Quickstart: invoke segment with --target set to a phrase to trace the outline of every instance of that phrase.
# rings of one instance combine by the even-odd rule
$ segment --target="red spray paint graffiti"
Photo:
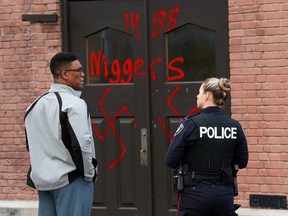
[[[99,50],[90,52],[89,57],[90,76],[99,78],[104,76],[105,80],[108,80],[108,83],[113,84],[124,84],[131,83],[134,75],[140,76],[144,76],[148,75],[146,71],[142,71],[145,63],[143,58],[139,58],[133,61],[132,59],[126,59],[123,63],[116,59],[108,63],[106,54],[101,49]],[[111,87],[108,87],[102,96],[99,105],[102,112],[108,123],[101,134],[93,121],[92,122],[92,126],[95,133],[101,141],[105,141],[105,136],[108,130],[111,129],[119,142],[121,147],[121,153],[113,162],[109,164],[109,168],[112,169],[122,160],[126,153],[126,146],[114,125],[116,119],[124,113],[128,114],[128,116],[132,116],[127,106],[121,107],[117,113],[111,118],[106,111],[103,104],[108,94],[111,90]],[[177,16],[180,12],[180,7],[175,7],[170,11],[158,10],[152,18],[153,24],[151,31],[151,37],[154,38],[161,34],[162,32],[171,30],[177,26]],[[138,13],[134,12],[124,13],[125,25],[126,34],[132,31],[136,34],[136,39],[140,39],[140,17]],[[168,62],[168,66],[169,73],[167,77],[167,81],[175,81],[183,79],[185,75],[184,71],[180,68],[175,66],[184,62],[186,60],[182,57],[176,57]],[[163,64],[162,58],[157,58],[152,59],[149,65],[151,81],[153,81],[157,79],[155,68],[158,64]],[[175,114],[175,116],[181,118],[181,115],[172,103],[172,100],[176,94],[180,91],[180,87],[176,87],[171,93],[167,102],[168,106]],[[174,138],[167,128],[162,118],[159,115],[157,119],[170,141]],[[187,113],[189,115],[199,110],[194,107]],[[136,130],[136,124],[133,118],[133,125]]]
[[[118,83],[124,84],[131,83],[134,73],[135,75],[144,76],[148,74],[144,71],[141,70],[145,62],[143,58],[138,58],[134,63],[132,59],[126,59],[121,66],[119,59],[114,59],[109,67],[105,53],[101,49],[96,53],[91,51],[90,58],[90,77],[99,77],[104,76],[106,81],[107,77],[112,77],[115,79],[109,78],[108,81],[111,84],[120,84]],[[167,80],[170,81],[175,81],[184,78],[185,74],[183,70],[175,66],[175,64],[184,62],[184,57],[178,57],[171,60],[168,64],[168,68],[171,73],[174,72],[173,75],[168,75]],[[154,58],[149,65],[152,80],[156,80],[156,74],[154,68],[156,63],[162,63],[162,58]]]
[[[154,25],[153,26],[151,32],[151,36],[153,37],[157,37],[161,32],[165,31],[169,31],[176,27],[177,23],[177,16],[180,12],[180,7],[175,7],[170,11],[166,12],[165,10],[160,10],[156,12],[152,19]],[[128,34],[130,28],[129,28],[131,25],[131,29],[134,29],[136,33],[136,38],[140,40],[140,35],[139,14],[135,12],[132,12],[128,13],[124,13],[125,23],[125,29]]]
[[[180,87],[179,86],[175,88],[170,95],[167,102],[169,107],[175,113],[176,117],[177,117],[181,118],[181,122],[183,119],[178,111],[172,104],[172,100],[176,93],[180,91]],[[157,119],[164,130],[167,136],[170,141],[174,138],[167,128],[165,123],[159,115]],[[193,113],[195,112],[199,112],[199,109],[196,107],[194,107],[188,112],[187,116],[189,116]]]
[[[129,115],[127,116],[131,116],[131,114],[127,107],[125,106],[122,107],[115,116],[111,119],[108,114],[107,114],[103,105],[104,100],[111,89],[110,87],[108,88],[107,88],[102,97],[100,101],[100,108],[103,113],[105,117],[108,122],[108,126],[104,129],[103,133],[101,135],[100,133],[93,121],[92,122],[92,126],[94,131],[101,140],[104,141],[105,135],[109,128],[113,129],[112,130],[119,142],[121,147],[121,153],[117,159],[109,165],[110,170],[111,169],[121,161],[124,156],[126,152],[126,147],[124,143],[116,129],[113,124],[115,122],[116,118],[120,116],[123,112],[125,112]],[[133,119],[133,123],[135,130],[136,128],[136,124],[134,120]]]
[[[129,110],[126,106],[123,106],[116,114],[113,118],[110,118],[108,114],[107,114],[103,105],[103,103],[107,95],[111,90],[110,86],[109,88],[107,88],[102,97],[100,101],[100,108],[108,122],[108,126],[104,129],[103,133],[101,134],[97,128],[97,127],[93,121],[92,122],[92,126],[95,133],[101,141],[104,141],[105,137],[105,135],[110,128],[112,129],[121,146],[122,151],[118,158],[108,166],[111,170],[115,166],[121,161],[124,156],[126,152],[126,147],[121,137],[114,126],[115,125],[113,125],[117,117],[121,116],[121,114],[125,112],[129,115],[127,116],[132,116],[132,115]],[[177,118],[178,117],[181,118],[181,116],[177,109],[173,106],[172,101],[173,98],[180,89],[180,87],[176,87],[170,95],[167,102],[168,105],[175,114]],[[170,141],[173,139],[173,135],[171,134],[167,128],[165,123],[160,116],[158,116],[158,120]],[[199,112],[199,108],[194,107],[188,112],[188,116],[195,112]],[[133,125],[136,130],[136,123],[133,119]]]
[[[177,24],[177,20],[176,15],[180,12],[180,8],[178,7],[176,7],[170,11],[167,16],[167,12],[163,10],[159,10],[154,16],[153,19],[154,25],[151,32],[151,36],[154,37],[158,36],[163,30],[169,31],[173,29]],[[166,28],[165,27],[165,23],[167,23]]]
[[[124,14],[126,26],[126,32],[129,32],[129,28],[130,24],[133,30],[134,28],[136,32],[136,38],[139,39],[140,39],[140,33],[139,18],[139,14],[137,13],[132,12],[130,13],[126,13]]]

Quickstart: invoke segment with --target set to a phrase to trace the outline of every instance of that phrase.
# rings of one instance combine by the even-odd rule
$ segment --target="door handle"
[[[141,142],[140,159],[140,165],[143,167],[148,167],[148,158],[147,147],[148,143],[147,130],[146,128],[142,128],[141,131]]]

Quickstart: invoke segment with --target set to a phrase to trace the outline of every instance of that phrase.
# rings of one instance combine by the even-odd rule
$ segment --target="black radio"
[[[173,170],[173,192],[179,192],[183,191],[184,185],[184,177],[183,179],[184,174],[182,168],[182,166],[180,166],[180,168]]]

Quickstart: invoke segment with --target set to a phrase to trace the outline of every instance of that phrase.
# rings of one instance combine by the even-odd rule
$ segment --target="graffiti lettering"
[[[108,82],[112,84],[119,83],[125,84],[126,83],[131,83],[134,74],[141,76],[148,74],[144,71],[141,70],[144,64],[144,58],[138,58],[134,63],[132,59],[126,59],[122,66],[117,58],[113,60],[110,68],[106,56],[101,49],[98,53],[92,52],[90,56],[90,76],[92,77],[94,76],[99,77],[104,76],[105,78],[109,77]],[[184,63],[184,57],[178,57],[171,60],[168,64],[168,70],[177,74],[171,76],[170,72],[166,79],[169,81],[173,81],[181,79],[185,76],[184,71],[178,67],[175,66],[176,63]],[[154,67],[155,63],[161,63],[163,59],[159,58],[155,58],[155,59],[151,61],[150,66],[149,64],[151,75],[151,79],[154,80],[156,79],[156,75]],[[108,75],[112,75],[111,77]]]
[[[156,80],[156,76],[154,68],[154,64],[157,62],[161,62],[163,60],[161,58],[157,58],[153,60],[152,60],[150,64],[150,66],[151,76],[152,80]]]
[[[167,75],[167,80],[169,81],[173,81],[178,80],[184,78],[185,74],[182,70],[178,68],[173,66],[174,63],[177,62],[183,63],[184,62],[184,58],[183,57],[179,57],[177,58],[176,58],[172,60],[168,63],[168,68],[170,71],[174,71],[174,72],[178,73],[178,75],[172,76],[171,77],[170,72],[168,76]]]

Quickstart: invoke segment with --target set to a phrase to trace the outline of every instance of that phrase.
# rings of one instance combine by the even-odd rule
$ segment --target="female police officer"
[[[241,126],[237,121],[223,114],[220,108],[224,104],[227,94],[230,90],[230,81],[225,78],[209,78],[202,83],[197,96],[197,106],[201,111],[197,114],[193,116],[187,117],[177,130],[167,152],[165,160],[168,167],[175,168],[179,167],[180,163],[187,168],[184,172],[184,189],[179,194],[178,209],[177,216],[230,216],[235,215],[232,182],[233,178],[232,173],[232,167],[237,164],[240,169],[246,167],[248,162],[248,149],[245,135]]]

